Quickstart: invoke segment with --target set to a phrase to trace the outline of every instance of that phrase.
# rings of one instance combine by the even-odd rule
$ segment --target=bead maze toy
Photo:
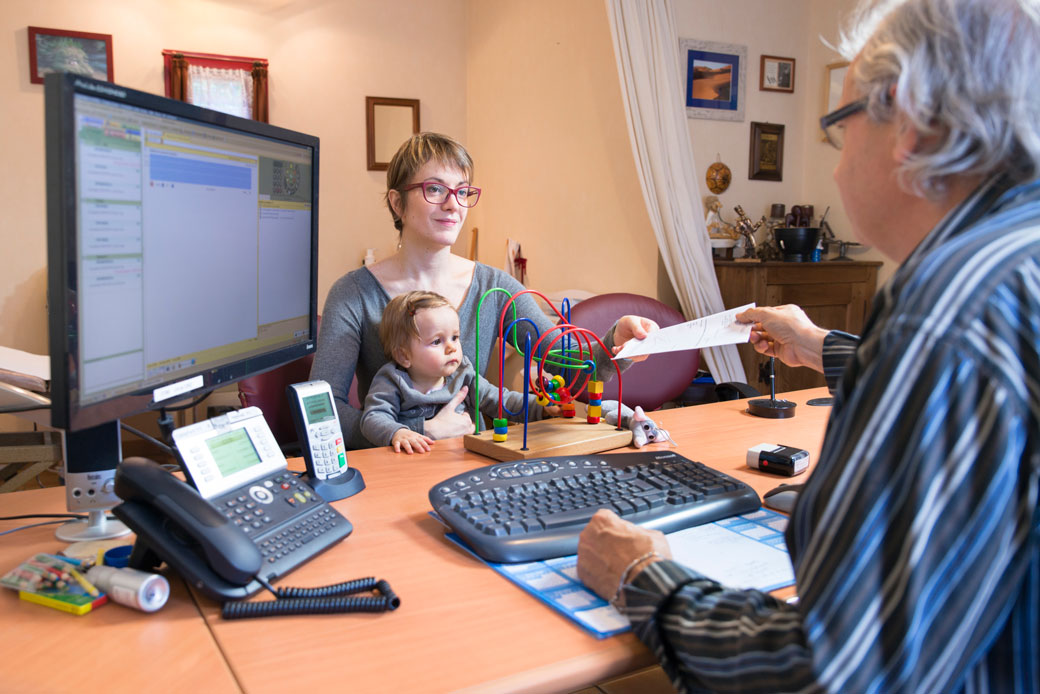
[[[499,385],[499,409],[491,430],[480,432],[479,412],[474,412],[474,433],[464,436],[464,445],[467,449],[501,461],[560,455],[579,455],[599,452],[628,445],[632,442],[633,431],[603,422],[602,404],[603,382],[595,379],[598,367],[593,359],[593,340],[609,355],[607,348],[592,331],[572,325],[569,319],[569,300],[564,299],[561,312],[539,292],[527,289],[512,294],[500,314],[498,334],[503,337],[499,351],[499,374],[503,374],[506,352],[511,348],[524,358],[523,395],[522,412],[510,412],[503,404],[503,385]],[[560,318],[560,324],[544,334],[538,334],[538,327],[529,318],[517,318],[515,299],[524,294],[533,294],[546,302]],[[529,403],[532,395],[541,406],[558,406],[561,416],[529,422]],[[510,293],[500,288],[493,288],[480,297],[476,315],[476,354],[480,354],[480,310],[488,296],[496,292]],[[585,391],[590,395],[584,420],[577,418],[575,400]],[[529,322],[532,331],[526,332],[523,349],[518,344],[517,325]],[[621,370],[611,359],[618,381],[619,406],[622,395]],[[510,428],[508,415],[521,423]],[[562,373],[546,372],[546,366],[558,368]],[[507,325],[506,318],[511,308],[513,319]],[[474,363],[476,370],[480,374],[480,363]],[[531,332],[537,336],[532,345]]]

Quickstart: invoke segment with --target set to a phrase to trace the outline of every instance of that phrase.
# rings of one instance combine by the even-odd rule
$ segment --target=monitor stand
[[[106,518],[105,512],[122,501],[114,494],[114,478],[116,469],[121,460],[121,441],[119,420],[83,430],[65,433],[65,473],[66,501],[68,510],[72,512],[88,512],[88,519],[71,521],[60,526],[56,532],[57,539],[68,542],[109,539],[127,535],[131,531],[120,521]]]

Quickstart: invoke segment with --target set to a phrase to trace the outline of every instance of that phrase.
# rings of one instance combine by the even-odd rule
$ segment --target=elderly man
[[[801,599],[795,607],[755,591],[729,589],[669,560],[663,538],[600,511],[580,537],[578,573],[588,586],[619,604],[679,689],[686,691],[975,692],[1040,692],[1040,180],[1040,93],[1034,81],[1040,58],[1040,3],[1036,0],[906,0],[857,17],[841,46],[851,61],[839,109],[821,120],[829,140],[843,151],[835,175],[850,220],[858,236],[901,265],[876,300],[862,339],[817,328],[795,307],[749,310],[741,318],[755,324],[752,339],[759,351],[824,371],[836,397],[820,460],[793,513],[786,535]]]

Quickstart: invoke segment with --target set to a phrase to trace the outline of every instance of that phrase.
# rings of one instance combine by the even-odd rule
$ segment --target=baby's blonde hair
[[[388,359],[400,363],[398,356],[407,346],[410,340],[420,336],[415,321],[415,315],[419,310],[437,308],[445,306],[455,309],[446,298],[434,292],[420,290],[408,292],[393,298],[384,309],[379,326],[378,333],[384,352]]]

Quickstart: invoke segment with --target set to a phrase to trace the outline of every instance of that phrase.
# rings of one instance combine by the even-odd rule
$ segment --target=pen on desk
[[[70,568],[69,572],[74,579],[92,596],[96,597],[99,596],[100,592],[95,586],[86,579],[86,577],[76,570]]]

